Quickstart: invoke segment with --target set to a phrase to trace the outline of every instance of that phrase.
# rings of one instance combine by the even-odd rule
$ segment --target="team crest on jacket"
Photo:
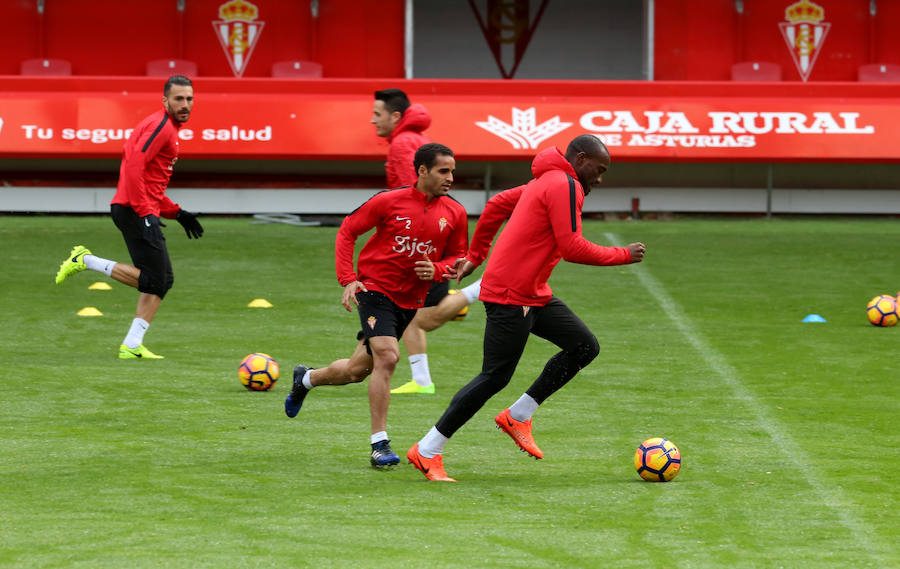
[[[448,223],[446,219],[447,218],[441,217],[439,220],[439,224],[440,232],[443,232]]]
[[[370,329],[374,329],[374,325],[375,326],[377,321],[375,317],[374,316],[370,316],[367,318],[367,322],[370,327]]]

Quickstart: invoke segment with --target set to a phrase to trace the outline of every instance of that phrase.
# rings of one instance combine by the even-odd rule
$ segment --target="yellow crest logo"
[[[220,19],[212,22],[217,37],[228,59],[231,68],[235,76],[241,77],[244,72],[264,26],[265,22],[257,20],[260,11],[257,6],[245,0],[232,0],[219,6],[218,13]]]
[[[801,76],[803,81],[807,81],[829,30],[832,24],[824,21],[825,11],[823,7],[808,0],[800,0],[786,7],[785,12],[785,21],[778,24],[796,67]]]
[[[446,219],[447,218],[441,217],[439,220],[439,226],[441,233],[444,230],[448,223]]]
[[[367,319],[367,323],[370,327],[370,329],[374,329],[374,325],[375,326],[377,321],[375,317],[370,315]]]

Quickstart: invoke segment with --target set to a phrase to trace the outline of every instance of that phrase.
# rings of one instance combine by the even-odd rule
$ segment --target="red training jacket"
[[[547,281],[560,260],[589,265],[619,265],[632,263],[630,251],[624,247],[605,247],[592,243],[582,236],[582,212],[584,193],[572,166],[556,147],[539,152],[531,165],[534,179],[527,184],[504,191],[489,199],[478,223],[466,258],[478,266],[484,261],[494,236],[504,221],[509,218],[506,227],[498,239],[482,276],[480,299],[486,302],[520,306],[545,306],[553,295]]]
[[[423,260],[426,253],[435,266],[435,280],[446,280],[442,276],[457,259],[465,255],[468,243],[467,216],[463,206],[448,196],[442,196],[426,202],[427,196],[413,186],[379,192],[345,218],[338,232],[335,245],[335,262],[337,277],[341,287],[355,280],[361,281],[369,291],[377,291],[386,295],[398,306],[409,309],[423,307],[426,294],[432,281],[420,280],[415,273],[415,261]],[[361,250],[357,262],[357,272],[353,272],[353,255],[356,238],[374,227],[376,231]]]
[[[390,145],[385,166],[388,188],[396,188],[413,185],[417,182],[418,176],[413,166],[415,153],[418,148],[431,141],[423,132],[431,125],[431,117],[425,108],[419,104],[414,104],[407,108],[394,130],[387,139]]]
[[[130,207],[141,217],[151,214],[167,218],[174,218],[181,208],[164,194],[178,155],[178,131],[183,124],[171,119],[166,110],[161,110],[146,118],[136,127],[125,143],[116,193],[110,204],[119,204]]]

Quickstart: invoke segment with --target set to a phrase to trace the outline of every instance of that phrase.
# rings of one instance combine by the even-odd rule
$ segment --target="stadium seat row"
[[[21,65],[21,75],[58,76],[67,76],[72,75],[72,67],[70,62],[62,59],[46,58],[37,58],[23,61]],[[291,60],[276,62],[272,65],[271,77],[321,78],[323,74],[321,64],[310,61]],[[177,59],[160,59],[147,62],[146,75],[167,77],[175,74],[193,77],[198,75],[198,65],[192,61]]]
[[[780,64],[769,62],[753,61],[735,63],[731,70],[731,79],[735,81],[782,81],[782,70]],[[872,63],[860,66],[858,70],[858,81],[865,82],[900,82],[900,65]]]

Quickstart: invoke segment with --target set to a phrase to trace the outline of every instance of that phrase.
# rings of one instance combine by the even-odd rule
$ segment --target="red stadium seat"
[[[322,64],[310,61],[291,60],[287,61],[276,62],[272,66],[272,77],[292,77],[321,78],[323,74]]]
[[[161,59],[159,60],[153,60],[148,62],[146,72],[147,76],[164,77],[169,77],[173,75],[183,75],[189,77],[197,76],[197,64],[191,61],[176,59]]]
[[[30,59],[26,60],[21,63],[21,75],[27,75],[60,76],[68,76],[72,74],[71,63],[65,60],[60,59],[39,58],[35,59]]]
[[[742,62],[733,64],[731,72],[731,77],[733,81],[781,81],[782,77],[781,65],[775,63],[750,61],[751,62]]]
[[[876,64],[861,65],[858,70],[858,80],[861,82],[900,82],[900,65],[894,64]]]

